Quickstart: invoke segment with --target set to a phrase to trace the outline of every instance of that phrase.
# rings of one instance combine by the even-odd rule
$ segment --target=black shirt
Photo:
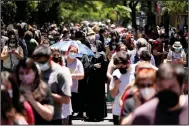
[[[33,107],[31,104],[34,113],[35,123],[35,125],[46,125],[50,123],[50,121],[48,121],[42,118],[38,113]],[[46,104],[49,105],[53,105],[51,106],[55,105],[53,103],[52,95],[50,89],[50,87],[47,92],[47,96],[40,102],[42,105]]]

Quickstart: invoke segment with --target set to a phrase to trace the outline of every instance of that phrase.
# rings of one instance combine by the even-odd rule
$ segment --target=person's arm
[[[23,50],[20,46],[19,48],[19,53],[16,53],[15,51],[15,53],[18,58],[19,59],[23,59],[24,55],[23,57]]]
[[[167,56],[167,63],[171,63],[172,61],[172,52],[170,50]]]
[[[49,104],[43,104],[43,105],[40,103],[36,101],[35,100],[32,95],[31,93],[25,93],[24,95],[26,99],[27,100],[28,100],[33,107],[38,113],[42,118],[49,121],[52,120],[54,113],[54,106]]]
[[[185,65],[186,63],[186,55],[184,51],[183,50],[182,55],[183,59],[179,59],[178,62],[179,63]]]
[[[108,79],[111,80],[114,67],[113,64],[113,59],[110,60],[112,61],[110,61],[108,66],[107,73],[106,74]]]
[[[58,89],[61,89],[55,94],[56,93],[52,93],[53,98],[56,103],[63,104],[68,104],[70,101],[71,93],[71,89],[70,85],[72,85],[72,78],[69,70],[68,69],[64,69],[64,72],[59,73],[57,79],[58,77]]]
[[[8,50],[4,47],[1,54],[1,60],[4,60],[8,58],[9,54],[7,51]]]
[[[84,70],[83,65],[79,60],[78,64],[79,62],[78,70],[76,74],[72,74],[72,79],[82,80],[84,77]]]
[[[61,104],[69,104],[70,101],[70,97],[68,96],[63,96],[56,94],[52,93],[52,96],[55,102]]]
[[[114,99],[116,97],[119,91],[119,85],[120,87],[119,83],[120,85],[120,80],[118,79],[116,80],[112,77],[110,84],[110,89],[111,95]]]
[[[126,117],[124,117],[121,121],[121,125],[130,125],[132,121],[132,116],[133,118],[132,113],[131,113]]]

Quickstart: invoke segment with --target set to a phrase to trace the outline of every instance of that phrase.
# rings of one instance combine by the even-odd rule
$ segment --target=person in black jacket
[[[105,93],[105,83],[107,78],[106,77],[107,66],[108,66],[106,55],[104,51],[104,46],[102,42],[97,40],[96,42],[97,52],[95,53],[95,57],[92,57],[91,59],[91,63],[89,67],[89,74],[87,99],[87,107],[86,112],[87,118],[84,120],[89,121],[102,121],[107,115],[107,111]]]

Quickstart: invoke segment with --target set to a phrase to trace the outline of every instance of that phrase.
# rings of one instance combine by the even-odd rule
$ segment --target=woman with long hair
[[[41,80],[40,72],[37,66],[33,60],[29,58],[20,62],[17,68],[16,73],[18,80],[19,85],[20,83],[20,91],[22,95],[23,93],[24,98],[29,102],[32,107],[34,112],[35,122],[36,125],[43,124],[49,124],[53,117],[54,111],[53,101],[51,91],[49,87],[46,83]]]
[[[16,83],[16,79],[13,74],[4,71],[4,72],[1,73],[1,82],[3,89],[4,90],[8,92],[9,94],[10,100],[11,98],[11,103],[14,108],[16,112],[20,114],[20,116],[24,117],[26,119],[27,123],[31,125],[34,124],[34,117],[33,112],[31,106],[27,103],[29,102],[26,102],[20,94],[18,84]],[[6,120],[9,118],[4,118],[3,116],[4,123],[10,120]],[[8,100],[7,102],[9,102]]]
[[[8,39],[7,43],[8,42],[6,46],[3,47],[3,50],[1,54],[1,60],[3,60],[3,70],[5,71],[14,72],[16,68],[16,67],[21,59],[23,59],[23,50],[21,46],[19,46],[18,41],[18,39],[16,33],[14,31],[10,31],[8,34],[9,41]]]
[[[111,39],[109,43],[109,45],[110,46],[106,47],[106,53],[107,57],[109,60],[110,61],[112,57],[112,55],[116,52],[116,48],[119,41],[119,39],[120,37],[118,32],[114,31],[111,33],[110,32],[111,38]]]
[[[1,124],[4,125],[26,125],[29,123],[27,123],[23,113],[16,111],[18,110],[15,106],[11,98],[10,93],[6,90],[4,86],[2,84],[1,89],[2,87],[1,92],[1,97],[2,95],[1,102]]]

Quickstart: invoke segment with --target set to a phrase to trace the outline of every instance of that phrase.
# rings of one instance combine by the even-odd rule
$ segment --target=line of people
[[[124,33],[118,33],[114,27],[108,27],[91,25],[83,23],[81,28],[76,27],[70,28],[62,28],[61,36],[56,25],[51,25],[49,29],[40,30],[36,30],[36,26],[30,27],[26,24],[20,23],[18,27],[7,30],[7,37],[1,39],[6,41],[2,49],[1,55],[3,72],[1,73],[2,83],[2,92],[4,96],[2,100],[2,124],[27,124],[66,125],[71,124],[75,114],[86,121],[102,121],[107,115],[107,109],[106,100],[112,101],[113,107],[112,111],[114,124],[186,124],[188,116],[186,112],[188,108],[187,97],[180,94],[184,93],[187,94],[186,72],[184,70],[184,65],[187,66],[187,53],[181,41],[175,41],[172,46],[168,43],[164,34],[159,35],[155,40],[150,40],[141,33],[136,37],[129,30]],[[65,41],[74,40],[78,40],[90,48],[94,52],[95,56],[82,55],[82,57],[78,57],[79,48],[73,45],[70,46],[66,52],[59,50],[50,48],[49,46],[61,40]],[[149,104],[158,105],[163,106],[158,113],[156,112],[157,106],[151,106],[151,111],[155,111],[150,115],[144,115],[149,109],[145,109],[143,116],[139,116],[141,111],[140,106],[150,100]],[[169,118],[170,113],[175,115],[168,120],[173,120],[178,117],[177,122],[168,122],[166,118]],[[108,86],[108,96],[106,96],[105,89],[105,82]],[[166,64],[160,65],[166,61],[174,65]],[[159,118],[162,113],[165,119]],[[154,97],[160,101],[152,100]],[[155,114],[160,114],[157,118]],[[4,41],[1,41],[2,46]],[[162,108],[167,110],[161,110]]]

